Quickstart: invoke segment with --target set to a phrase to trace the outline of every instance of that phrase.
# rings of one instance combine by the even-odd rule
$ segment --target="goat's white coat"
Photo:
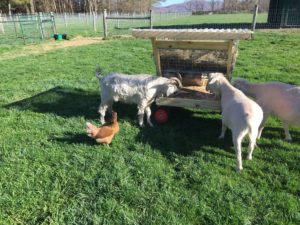
[[[113,102],[122,101],[120,102],[128,103],[137,104],[138,111],[139,125],[142,126],[144,125],[144,112],[147,116],[147,121],[150,126],[154,126],[153,125],[150,118],[151,114],[150,104],[154,102],[157,97],[168,96],[173,93],[177,91],[181,83],[178,79],[174,78],[168,79],[168,78],[149,75],[144,74],[134,75],[129,75],[118,73],[111,73],[105,76],[99,77],[100,71],[96,71],[96,75],[100,82],[101,103],[99,107],[100,119],[101,125],[105,122],[104,118],[107,110],[112,111]]]
[[[264,114],[264,118],[259,130],[258,138],[260,138],[265,123],[269,115],[272,114],[278,117],[282,121],[285,134],[285,140],[292,140],[291,136],[289,132],[289,124],[300,126],[300,87],[298,86],[288,84],[279,82],[271,82],[255,84],[250,83],[244,79],[239,78],[234,81],[234,86],[248,95],[254,98],[258,104],[262,107]]]
[[[256,144],[257,134],[258,136],[258,130],[263,118],[263,112],[259,105],[252,100],[247,97],[239,90],[232,86],[222,73],[212,73],[209,77],[209,82],[207,86],[207,89],[216,94],[219,94],[221,97],[222,119],[222,130],[219,138],[224,138],[225,132],[227,127],[231,129],[232,133],[232,137],[237,159],[237,170],[239,171],[243,169],[242,163],[241,148],[242,141],[244,137],[248,134],[250,141],[248,149],[248,154],[247,159],[251,160],[253,151]]]

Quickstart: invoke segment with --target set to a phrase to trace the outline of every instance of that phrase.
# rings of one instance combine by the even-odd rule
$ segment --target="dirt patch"
[[[103,40],[102,38],[93,37],[85,38],[81,37],[77,37],[77,38],[71,40],[53,41],[55,40],[48,41],[44,43],[36,45],[27,45],[25,46],[21,49],[15,50],[8,52],[6,52],[1,55],[1,59],[5,60],[6,59],[12,59],[25,56],[36,54],[42,54],[53,50],[72,47],[81,46],[100,43],[104,41]]]
[[[42,44],[42,48],[46,51],[49,51],[55,49],[71,47],[78,46],[88,45],[98,43],[104,40],[101,38],[75,38],[77,39],[59,41],[53,41],[46,44]]]

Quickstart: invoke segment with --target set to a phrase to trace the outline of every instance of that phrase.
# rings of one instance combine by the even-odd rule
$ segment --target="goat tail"
[[[101,76],[102,71],[100,67],[97,67],[95,73],[97,78],[100,79],[102,75]]]

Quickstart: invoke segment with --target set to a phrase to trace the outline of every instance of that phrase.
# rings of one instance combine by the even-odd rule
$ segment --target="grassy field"
[[[0,47],[0,121],[0,224],[231,224],[300,224],[300,152],[300,128],[291,128],[292,142],[283,141],[284,135],[280,122],[275,118],[270,118],[254,152],[252,161],[243,160],[244,170],[240,173],[235,172],[235,156],[229,131],[224,141],[217,140],[221,125],[219,112],[182,109],[173,109],[168,124],[142,128],[137,127],[136,107],[117,103],[114,108],[119,114],[120,132],[109,147],[98,145],[85,134],[85,122],[89,121],[98,124],[97,110],[99,102],[98,82],[94,75],[94,68],[99,65],[103,68],[105,73],[112,71],[127,73],[154,73],[151,44],[148,40],[111,40],[88,46],[74,47],[40,53],[28,51],[25,57],[15,52],[27,51],[24,47]],[[237,65],[234,76],[241,76],[256,82],[271,80],[277,80],[300,85],[300,30],[282,30],[257,32],[253,40],[241,42]],[[245,159],[247,142],[245,140],[243,158]],[[1,58],[3,53],[12,57]]]
[[[184,25],[198,24],[205,23],[251,23],[252,21],[253,14],[251,13],[240,13],[236,14],[226,14],[204,15],[190,15],[177,17],[167,16],[160,19],[159,16],[155,17],[154,18],[155,25],[179,25],[177,24]],[[263,23],[267,22],[267,14],[265,13],[259,13],[257,17],[257,23]]]

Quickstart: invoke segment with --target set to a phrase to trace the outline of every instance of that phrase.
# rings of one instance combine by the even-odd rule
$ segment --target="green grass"
[[[0,224],[263,224],[299,224],[300,218],[300,172],[299,160],[300,128],[291,128],[292,142],[283,141],[284,134],[279,121],[274,118],[270,118],[254,152],[252,161],[243,160],[244,170],[240,173],[235,172],[235,156],[229,131],[224,141],[217,140],[221,125],[219,112],[181,109],[173,109],[168,124],[142,128],[137,127],[136,107],[117,103],[114,108],[119,114],[120,132],[115,138],[110,147],[98,145],[85,134],[85,122],[90,121],[98,124],[97,110],[99,102],[98,83],[94,75],[94,68],[99,65],[107,72],[116,71],[127,73],[154,73],[151,44],[149,40],[111,40],[100,44],[62,49],[42,54],[37,54],[0,61],[0,121]],[[300,60],[299,31],[283,31],[258,32],[253,40],[241,42],[235,76],[242,76],[256,82],[270,80],[277,80],[300,85]],[[243,155],[245,160],[247,142],[245,140]]]
[[[252,23],[252,20],[253,14],[249,13],[239,13],[235,14],[224,14],[202,15],[192,15],[173,17],[175,16],[164,16],[161,18],[158,17],[160,16],[154,17],[154,25],[179,25],[177,24],[184,25],[198,24],[207,23],[225,23],[223,24],[230,23]],[[267,21],[267,14],[265,13],[260,13],[257,17],[257,23],[266,23]]]

